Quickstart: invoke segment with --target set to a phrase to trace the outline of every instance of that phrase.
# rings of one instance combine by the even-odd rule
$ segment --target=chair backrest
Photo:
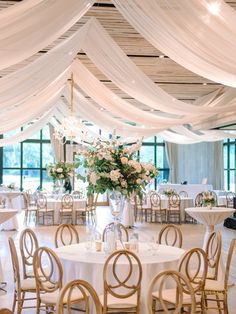
[[[139,259],[133,252],[125,250],[118,250],[111,254],[107,259],[104,265],[103,271],[104,289],[104,307],[107,308],[107,298],[109,294],[117,298],[124,299],[129,297],[137,293],[137,304],[139,304],[140,294],[141,289],[142,271],[142,267],[141,263]],[[120,269],[120,262],[127,264],[127,268],[121,272]],[[135,265],[135,276],[134,273],[134,263]]]
[[[224,282],[224,287],[226,291],[228,288],[228,284],[230,268],[233,255],[233,254],[235,247],[236,243],[236,239],[234,239],[236,238],[232,239],[228,253],[226,265],[225,275]]]
[[[202,193],[198,193],[195,198],[195,207],[202,207],[203,205],[203,194]]]
[[[207,272],[207,255],[203,249],[199,248],[194,248],[186,251],[181,258],[179,264],[178,271],[185,275],[187,277],[191,284],[193,288],[195,293],[200,292],[198,293],[202,293],[203,289],[204,289]],[[185,288],[183,285],[183,287],[185,293]]]
[[[59,296],[56,307],[56,313],[58,314],[62,314],[67,313],[71,313],[70,311],[73,304],[73,308],[76,304],[72,298],[73,294],[80,295],[83,297],[85,305],[85,309],[86,313],[90,313],[89,308],[90,310],[90,305],[89,303],[92,298],[92,300],[96,311],[93,313],[98,314],[102,314],[102,306],[100,302],[99,298],[96,292],[92,286],[87,282],[83,280],[75,280],[68,282],[61,290]]]
[[[168,201],[169,203],[169,208],[179,209],[180,210],[181,199],[179,195],[178,194],[174,194],[170,196]]]
[[[178,314],[182,312],[183,302],[186,291],[190,297],[191,301],[191,310],[190,314],[196,314],[196,301],[194,291],[187,277],[183,274],[174,270],[168,270],[159,273],[153,278],[149,286],[148,291],[148,301],[147,299],[148,307],[148,313],[153,313],[152,306],[152,293],[156,290],[155,286],[159,286],[158,292],[159,298],[159,302],[161,306],[161,310],[166,314],[172,313],[173,314]],[[173,289],[176,288],[176,306],[174,311],[172,306],[172,309],[168,309],[167,305],[163,297],[163,293],[167,285],[171,285]]]
[[[56,231],[54,239],[55,247],[57,248],[60,246],[65,246],[70,245],[74,243],[79,243],[79,236],[78,232],[74,226],[69,224],[62,224],[60,225],[59,225]]]
[[[38,241],[36,236],[32,229],[28,228],[21,232],[19,241],[20,247],[21,256],[22,260],[23,272],[24,279],[25,278],[29,277],[27,270],[28,267],[31,267],[31,272],[33,269],[33,257],[35,252],[38,248]]]
[[[62,197],[61,202],[61,208],[63,212],[63,209],[69,209],[73,210],[74,201],[72,196],[70,194],[66,194]]]
[[[105,240],[105,236],[107,231],[111,229],[113,227],[117,226],[117,232],[119,232],[122,238],[122,241],[128,242],[129,240],[129,236],[128,232],[126,228],[123,224],[119,223],[116,225],[112,222],[107,225],[103,231],[102,238],[103,243]]]
[[[39,210],[42,209],[47,209],[47,199],[45,195],[41,193],[38,193],[37,196],[36,201],[37,207]]]
[[[179,194],[180,197],[186,197],[187,198],[188,197],[188,193],[185,191],[180,191]]]
[[[218,275],[218,271],[221,253],[222,245],[222,237],[220,232],[213,232],[209,237],[206,248],[206,252],[208,261],[208,273],[210,269],[211,272],[212,270],[212,279],[217,280]]]
[[[157,208],[161,209],[161,198],[158,193],[154,192],[152,192],[152,195],[151,193],[150,198],[151,206]]]
[[[18,258],[16,249],[15,244],[12,238],[10,236],[8,240],[9,243],[11,258],[13,270],[14,280],[14,284],[20,289],[21,284],[20,283],[20,271]]]
[[[37,297],[40,297],[40,292],[53,292],[57,290],[57,289],[61,289],[62,285],[63,271],[61,263],[55,252],[49,248],[45,247],[39,247],[35,252],[33,260],[33,264],[36,283]]]
[[[2,308],[4,309],[0,309],[0,314],[12,314],[14,313],[10,310],[6,308]]]
[[[226,195],[226,206],[229,207],[233,207],[233,198],[235,197],[235,193],[231,192],[227,192]]]
[[[181,248],[182,246],[183,239],[181,230],[176,226],[172,224],[168,224],[170,225],[165,226],[160,230],[158,238],[158,243],[160,244],[164,244],[170,246],[178,247]]]

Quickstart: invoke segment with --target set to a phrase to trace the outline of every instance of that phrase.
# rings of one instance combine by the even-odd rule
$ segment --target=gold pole
[[[74,84],[73,73],[71,73],[71,100],[70,109],[72,114],[74,111],[74,92],[73,94]]]

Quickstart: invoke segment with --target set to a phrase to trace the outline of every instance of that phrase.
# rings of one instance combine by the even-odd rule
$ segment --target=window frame
[[[225,180],[225,174],[224,177],[224,186],[226,186],[229,191],[233,189],[230,189],[230,172],[233,171],[234,171],[234,180],[235,190],[231,192],[236,192],[236,140],[232,139],[227,139],[223,144],[223,152],[225,146],[227,149],[227,154],[226,159],[227,157],[226,164],[226,169],[225,166],[225,154],[223,154],[224,162],[224,175],[226,170],[227,176],[226,183]],[[231,167],[230,162],[230,148],[233,147],[234,147],[234,168]]]

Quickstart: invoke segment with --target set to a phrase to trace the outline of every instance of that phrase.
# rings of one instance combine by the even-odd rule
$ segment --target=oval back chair
[[[158,239],[158,243],[160,244],[164,244],[170,246],[175,246],[181,248],[182,246],[183,238],[181,230],[176,226],[172,224],[169,224],[161,229],[159,233]]]
[[[207,279],[211,279],[216,280],[218,276],[218,272],[220,259],[222,247],[222,237],[220,232],[212,232],[207,242],[206,251],[208,263],[208,266]]]
[[[74,243],[79,243],[79,236],[78,232],[74,226],[69,224],[62,224],[60,225],[59,225],[56,231],[54,239],[55,247],[57,248],[60,246],[65,246],[70,245]]]
[[[139,259],[133,252],[125,250],[118,250],[111,254],[107,259],[104,265],[103,272],[104,287],[103,306],[103,314],[109,313],[112,308],[112,311],[120,313],[122,301],[123,300],[124,305],[122,308],[123,312],[130,312],[139,313],[140,301],[141,286],[142,274],[142,267],[141,263]],[[127,267],[125,270],[121,271],[120,262],[125,263]],[[132,296],[134,297],[132,302],[130,304],[128,301]],[[135,265],[135,276],[134,273],[134,263]]]
[[[62,289],[59,296],[56,307],[56,313],[59,314],[64,314],[64,310],[67,313],[71,313],[70,311],[72,307],[72,305],[76,305],[74,301],[73,296],[74,294],[81,295],[84,301],[85,305],[85,309],[86,313],[90,313],[90,300],[92,300],[95,307],[95,314],[102,314],[102,306],[100,302],[99,298],[96,292],[92,286],[87,282],[83,280],[75,280],[68,282]],[[78,302],[82,302],[79,299]]]
[[[38,242],[36,235],[33,231],[32,229],[28,228],[21,232],[19,241],[20,247],[21,257],[22,259],[23,273],[24,278],[27,278],[34,277],[33,268],[33,257],[35,252],[38,248],[39,247]],[[32,270],[28,271],[28,269],[29,268]]]
[[[119,233],[119,237],[120,236],[122,241],[127,242],[129,241],[129,235],[127,229],[123,224],[119,223],[116,225],[117,227],[117,232]],[[102,235],[102,240],[104,243],[105,239],[105,236],[107,231],[111,229],[109,228],[115,227],[115,225],[113,221],[112,223],[109,223],[105,228]]]
[[[187,291],[191,301],[191,309],[190,314],[195,314],[196,304],[195,296],[193,288],[190,283],[186,276],[181,273],[174,270],[169,270],[158,273],[153,279],[150,284],[148,291],[148,313],[156,313],[156,302],[158,301],[161,306],[161,311],[167,314],[171,313],[176,314],[182,313],[184,297],[186,297],[186,291]],[[171,284],[172,288],[171,291],[175,290],[175,300],[173,300],[175,305],[175,309],[168,309],[167,304],[168,306],[168,297],[166,298],[168,294],[168,289],[165,288]],[[153,291],[156,285],[160,288],[156,291]],[[185,287],[185,289],[182,288]]]
[[[202,207],[203,205],[203,194],[202,193],[198,193],[195,198],[195,203],[194,201],[195,207]]]

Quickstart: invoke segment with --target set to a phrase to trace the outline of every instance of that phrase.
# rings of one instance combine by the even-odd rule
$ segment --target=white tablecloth
[[[48,198],[47,199],[47,205],[49,209],[51,209],[50,208],[55,210],[54,215],[54,222],[55,224],[59,224],[60,222],[60,217],[61,201],[60,199]],[[86,207],[86,200],[84,199],[74,199],[74,209],[72,214],[73,220],[74,223],[75,221],[75,209],[84,208]]]
[[[196,195],[204,191],[213,190],[213,186],[209,184],[189,184],[185,185],[177,184],[161,184],[159,185],[158,186],[158,190],[163,189],[174,189],[178,193],[182,191],[186,191],[187,192],[189,197],[195,199]]]
[[[18,212],[21,212],[23,205],[23,200],[22,193],[19,191],[0,191],[0,197],[6,199],[6,208],[12,208],[17,209]],[[10,219],[1,225],[1,229],[4,230],[15,230],[19,228],[18,223],[17,216],[15,215],[12,216],[14,217]]]
[[[208,207],[196,207],[192,208],[186,208],[186,212],[192,217],[198,221],[206,226],[206,229],[204,237],[203,245],[203,249],[206,250],[207,243],[210,235],[214,230],[214,226],[221,223],[235,211],[235,209],[233,209],[222,207],[214,207],[211,209],[206,208]],[[222,259],[221,259],[218,272],[219,272],[219,278],[223,278],[223,272],[224,274],[223,267],[224,269],[223,264]]]
[[[98,294],[103,294],[103,267],[107,257],[104,252],[96,252],[94,248],[87,252],[85,243],[81,243],[73,245],[59,248],[54,250],[61,260],[63,266],[64,282],[66,282],[75,279],[83,279],[88,281],[94,287]],[[139,243],[139,251],[138,255],[141,261],[143,272],[141,294],[141,308],[140,313],[144,314],[148,314],[147,307],[147,291],[151,280],[159,271],[170,269],[176,269],[178,262],[184,251],[183,249],[161,245],[155,245],[154,256],[151,245],[148,243]],[[121,264],[121,271],[124,271],[127,264]]]

